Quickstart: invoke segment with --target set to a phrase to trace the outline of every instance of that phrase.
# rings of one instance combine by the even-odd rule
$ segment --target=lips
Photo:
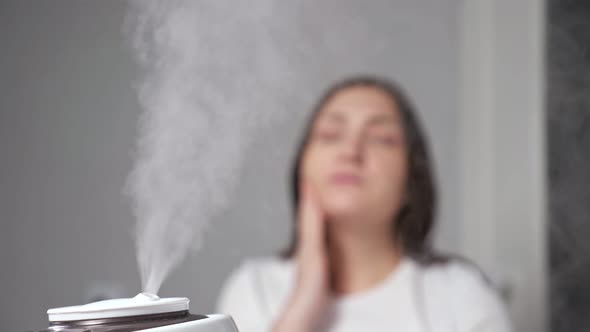
[[[331,176],[330,179],[332,183],[342,185],[360,185],[362,181],[361,177],[358,175],[351,173],[347,173],[341,172],[343,173],[336,173]]]

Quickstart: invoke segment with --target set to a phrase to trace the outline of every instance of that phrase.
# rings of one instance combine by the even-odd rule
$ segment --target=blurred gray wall
[[[137,292],[137,276],[130,234],[131,218],[128,206],[120,195],[123,180],[131,166],[130,154],[138,111],[131,86],[134,73],[133,64],[121,38],[121,25],[125,6],[124,2],[68,1],[3,1],[0,5],[1,74],[0,87],[1,195],[0,218],[6,242],[6,255],[2,265],[2,273],[8,280],[2,284],[2,329],[16,331],[46,326],[45,310],[49,307],[85,301],[86,292],[95,281],[112,280],[123,285],[128,292]]]
[[[129,203],[122,194],[123,183],[132,166],[136,124],[140,111],[133,86],[138,76],[132,54],[123,37],[122,28],[126,5],[124,1],[28,1],[0,1],[0,217],[1,321],[3,331],[22,331],[46,326],[45,311],[51,307],[79,304],[106,296],[134,296],[140,289],[131,234],[133,222]],[[441,222],[437,242],[445,249],[455,250],[459,240],[457,217],[457,91],[457,0],[399,0],[370,2],[360,12],[369,20],[398,22],[404,29],[391,31],[390,39],[383,41],[377,64],[381,72],[400,81],[414,98],[431,137],[442,195]],[[306,113],[303,108],[260,134],[249,149],[235,200],[213,223],[205,238],[205,248],[189,259],[165,281],[161,296],[190,296],[192,312],[205,313],[213,311],[218,290],[227,275],[243,257],[271,254],[287,244],[290,225],[287,191],[287,169]],[[314,15],[325,18],[325,24],[330,25],[330,5],[323,5]],[[321,92],[301,86],[302,94],[317,95]],[[318,87],[326,85],[326,77],[318,76]],[[342,69],[342,75],[363,67]],[[366,60],[375,68],[374,54]],[[340,2],[345,7],[354,1]]]

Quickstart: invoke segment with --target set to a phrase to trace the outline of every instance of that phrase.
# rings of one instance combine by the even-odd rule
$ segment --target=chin
[[[326,214],[329,218],[344,219],[353,218],[357,217],[362,216],[364,210],[361,205],[361,201],[358,197],[354,196],[355,197],[340,195],[332,195],[330,199],[324,200],[322,206]]]

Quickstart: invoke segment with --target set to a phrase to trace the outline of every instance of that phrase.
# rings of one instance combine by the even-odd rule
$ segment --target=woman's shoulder
[[[482,291],[491,290],[491,283],[480,268],[476,264],[464,259],[458,258],[449,258],[443,260],[423,263],[415,261],[421,271],[425,280],[433,284],[443,284],[447,286],[456,286],[462,289],[467,288],[478,289]]]
[[[498,294],[491,281],[485,274],[476,264],[466,260],[457,258],[451,258],[445,261],[426,264],[420,264],[420,268],[423,272],[423,279],[427,287],[440,287],[453,294],[455,299],[469,301],[494,301],[499,300]]]
[[[268,256],[270,257],[263,257],[249,258],[242,261],[229,275],[222,287],[218,301],[218,310],[225,313],[229,313],[235,315],[236,311],[240,311],[246,307],[250,307],[246,310],[257,311],[249,314],[267,314],[268,311],[274,304],[278,295],[286,292],[292,278],[293,265],[291,261],[277,257]]]
[[[244,282],[263,282],[280,283],[290,278],[293,270],[293,264],[291,260],[282,258],[277,256],[267,256],[265,257],[257,257],[244,259],[231,273],[226,283],[228,284]]]
[[[475,326],[489,326],[491,331],[510,331],[510,325],[504,302],[490,280],[478,266],[466,260],[452,258],[441,262],[423,264],[417,263],[421,272],[421,276],[424,294],[428,294],[425,301],[427,306],[438,312],[450,312],[450,317],[454,317],[454,323],[460,332]]]

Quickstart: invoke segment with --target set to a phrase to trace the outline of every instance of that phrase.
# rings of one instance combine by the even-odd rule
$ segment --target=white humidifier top
[[[148,293],[141,293],[132,298],[114,299],[95,302],[83,305],[65,307],[49,309],[47,312],[50,322],[62,322],[120,317],[138,316],[183,311],[189,311],[189,299],[184,297],[170,298],[160,298],[156,295]]]

